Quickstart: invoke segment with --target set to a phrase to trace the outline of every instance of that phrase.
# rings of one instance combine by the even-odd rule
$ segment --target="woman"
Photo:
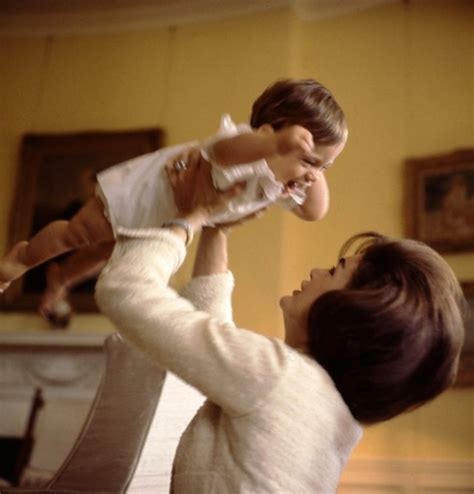
[[[361,424],[382,421],[426,402],[450,385],[455,377],[463,335],[461,312],[462,297],[457,281],[445,262],[426,245],[376,236],[357,255],[339,259],[338,265],[328,270],[316,268],[294,293],[280,300],[286,331],[284,342],[235,327],[231,309],[232,275],[227,269],[227,240],[225,228],[202,230],[192,279],[180,296],[167,285],[170,277],[181,265],[193,233],[200,230],[206,219],[238,190],[216,194],[209,182],[209,171],[192,165],[186,171],[170,170],[170,177],[181,216],[160,229],[140,233],[124,231],[97,285],[97,302],[123,335],[161,365],[200,390],[208,399],[183,433],[175,458],[172,485],[173,493],[335,493],[342,469],[362,433]]]

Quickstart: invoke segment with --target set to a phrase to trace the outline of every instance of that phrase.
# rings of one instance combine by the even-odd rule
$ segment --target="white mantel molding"
[[[46,396],[52,397],[57,396],[73,399],[91,399],[96,391],[98,383],[103,373],[104,361],[103,343],[107,335],[103,334],[81,334],[64,332],[36,333],[22,333],[0,334],[0,395],[4,398],[12,393],[27,394],[32,388],[41,388]]]
[[[52,331],[47,333],[39,332],[23,333],[0,333],[0,348],[24,348],[28,347],[43,350],[47,348],[55,349],[62,348],[73,348],[77,349],[84,348],[101,348],[108,334],[85,334],[62,332],[58,331],[56,332]]]
[[[78,434],[95,395],[105,367],[105,354],[103,350],[103,343],[108,334],[92,333],[83,334],[77,331],[57,330],[35,332],[26,330],[19,332],[0,332],[0,428],[3,435],[17,436],[23,433],[30,413],[33,396],[36,389],[41,389],[44,405],[40,410],[35,425],[36,444],[32,459],[33,465],[41,469],[53,471],[61,464]]]

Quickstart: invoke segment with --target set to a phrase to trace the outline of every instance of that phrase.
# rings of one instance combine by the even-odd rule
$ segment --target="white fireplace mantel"
[[[47,334],[37,333],[0,334],[0,394],[14,390],[17,394],[24,390],[38,387],[42,389],[44,396],[61,394],[70,398],[94,394],[103,371],[104,358],[102,348],[106,335],[94,334],[80,334],[58,333],[51,332]]]
[[[0,333],[0,434],[5,435],[22,435],[27,421],[34,391],[40,388],[44,401],[44,407],[40,410],[35,428],[36,443],[31,463],[36,467],[53,471],[61,464],[75,440],[84,421],[95,394],[104,371],[105,357],[102,347],[107,333],[85,334],[64,331],[34,332],[23,331],[15,333]]]
[[[5,347],[18,348],[22,347],[47,348],[101,348],[105,339],[108,334],[90,334],[70,333],[66,331],[58,331],[40,332],[0,333],[0,348]]]

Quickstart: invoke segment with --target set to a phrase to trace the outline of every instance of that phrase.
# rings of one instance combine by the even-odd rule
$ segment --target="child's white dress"
[[[284,198],[280,197],[284,186],[277,181],[264,159],[252,163],[223,167],[212,162],[208,151],[214,143],[222,139],[252,131],[251,127],[246,124],[235,125],[227,114],[221,118],[221,124],[217,134],[201,143],[196,141],[165,148],[138,157],[104,170],[97,175],[97,193],[104,203],[106,215],[115,233],[120,228],[134,229],[159,227],[166,221],[175,217],[177,213],[172,191],[168,181],[165,166],[172,158],[188,148],[201,147],[201,155],[212,164],[212,176],[214,184],[218,190],[225,190],[238,182],[247,182],[244,191],[229,203],[227,209],[212,217],[209,223],[214,224],[234,221],[246,216],[276,201],[285,208],[290,209],[304,202],[306,195],[304,187],[297,188]]]

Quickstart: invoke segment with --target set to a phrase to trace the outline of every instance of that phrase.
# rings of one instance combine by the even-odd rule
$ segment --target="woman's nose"
[[[316,277],[318,276],[322,276],[328,273],[328,269],[316,268],[315,268],[311,270],[310,274],[310,278],[311,280]]]
[[[310,273],[310,279],[312,279],[324,270],[317,268],[313,268]]]

